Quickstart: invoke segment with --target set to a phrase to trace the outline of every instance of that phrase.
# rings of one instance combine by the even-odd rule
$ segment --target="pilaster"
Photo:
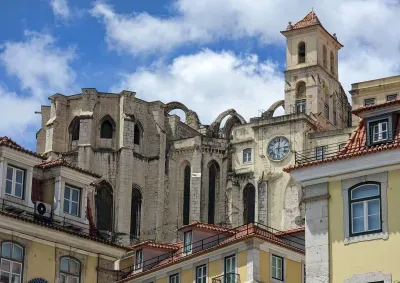
[[[201,169],[202,161],[202,155],[201,150],[197,145],[192,157],[191,170],[191,176],[190,199],[190,222],[196,221],[200,221],[201,212],[200,209],[201,192],[201,188],[202,168]]]
[[[264,180],[258,183],[258,188],[257,192],[258,194],[257,198],[258,204],[258,209],[256,209],[256,221],[262,224],[267,225],[268,223],[268,182]]]

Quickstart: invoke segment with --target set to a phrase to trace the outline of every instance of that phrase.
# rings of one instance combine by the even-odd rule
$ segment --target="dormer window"
[[[374,122],[370,124],[372,135],[372,142],[375,143],[384,141],[388,140],[388,122],[387,120],[384,120],[380,121]]]
[[[135,254],[135,270],[138,270],[142,268],[143,266],[143,251],[141,250],[137,250]]]
[[[184,244],[183,251],[185,255],[193,253],[192,252],[192,231],[189,231],[184,233]]]
[[[23,194],[24,180],[25,171],[12,166],[7,166],[6,185],[6,194],[14,197],[22,199],[23,198]]]
[[[364,106],[366,106],[375,105],[376,103],[376,102],[375,98],[367,98],[369,99],[364,99]]]

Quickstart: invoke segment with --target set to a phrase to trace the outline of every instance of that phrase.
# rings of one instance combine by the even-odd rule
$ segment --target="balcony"
[[[224,275],[212,278],[212,283],[240,283],[240,281],[239,274],[233,273],[226,273]]]

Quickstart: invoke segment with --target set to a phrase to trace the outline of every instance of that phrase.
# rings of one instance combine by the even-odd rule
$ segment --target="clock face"
[[[290,149],[289,146],[289,142],[287,138],[283,137],[276,137],[270,141],[268,145],[267,152],[269,158],[275,161],[279,161],[285,158],[288,154]]]

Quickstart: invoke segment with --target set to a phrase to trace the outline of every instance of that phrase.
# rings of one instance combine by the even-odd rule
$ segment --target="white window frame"
[[[284,264],[285,260],[284,257],[278,255],[272,254],[271,259],[271,278],[279,282],[284,282],[285,278],[284,273],[285,269]],[[273,278],[273,273],[274,269],[276,272],[279,268],[276,266],[274,266],[274,258],[276,263],[278,259],[279,260],[281,261],[280,275],[282,276],[280,278],[274,277]]]
[[[80,207],[81,193],[82,193],[81,189],[73,187],[69,185],[65,185],[64,190],[63,206],[65,205],[65,199],[66,201],[65,195],[65,191],[67,187],[70,189],[69,199],[67,199],[69,203],[68,211],[65,211],[65,207],[63,207],[63,211],[65,213],[76,217],[80,217],[80,211],[81,205]],[[73,191],[77,191],[78,193],[78,200],[77,202],[72,200],[72,193]],[[72,203],[76,203],[77,205],[77,214],[72,214]]]
[[[205,283],[207,283],[208,279],[207,269],[207,265],[205,264],[201,265],[196,267],[195,283],[203,283],[204,278],[205,279]],[[198,270],[202,270],[202,271],[199,277],[199,275]]]
[[[77,279],[77,282],[80,283],[81,279],[82,265],[80,261],[72,257],[66,256],[64,256],[60,258],[60,265],[59,269],[60,283],[61,281],[61,277],[63,277],[67,280],[64,281],[67,282],[69,277],[70,278]],[[67,259],[69,260],[69,264],[68,268],[70,269],[71,263],[71,261],[73,261],[78,264],[79,268],[79,275],[74,274],[69,271],[71,270],[66,271],[61,269],[61,262],[63,259]]]
[[[236,274],[233,276],[236,276],[237,272],[237,258],[236,254],[230,254],[232,255],[225,256],[224,258],[223,273],[225,281],[227,278],[227,274],[232,274],[230,273]],[[230,272],[227,273],[226,271],[227,261],[229,260],[233,261],[231,260],[234,259],[234,270]],[[228,280],[227,282],[229,282]]]
[[[169,283],[180,283],[180,274],[178,273],[174,274],[169,276]]]
[[[11,182],[11,193],[7,193],[7,190],[6,192],[7,185],[6,185],[5,189],[5,194],[16,198],[23,199],[24,195],[24,190],[25,174],[25,170],[21,169],[11,165],[7,165],[6,175],[6,184],[7,184],[7,182]],[[16,184],[20,184],[21,186],[21,196],[17,196],[15,193],[15,190]],[[20,183],[16,181],[16,178],[17,172],[22,172],[22,182]],[[8,169],[12,169],[13,171],[12,176],[12,180],[8,179]]]
[[[297,114],[302,113],[306,113],[306,103],[307,103],[306,99],[299,99],[295,101],[297,102],[295,104],[296,110],[296,112]]]
[[[388,128],[389,124],[387,120],[379,122],[379,121],[373,123],[372,128],[372,139],[373,143],[383,141],[385,141],[389,139],[389,135]],[[384,123],[386,126],[386,130],[384,131],[382,130]],[[382,138],[382,136],[385,132],[386,134],[386,138]],[[378,138],[376,139],[375,140],[375,135],[378,134]],[[377,129],[377,133],[376,131]]]
[[[193,235],[192,231],[188,231],[184,233],[184,242],[183,251],[184,255],[188,255],[192,253]]]
[[[16,281],[12,281],[12,275],[16,275],[20,277],[18,283],[22,282],[23,273],[24,269],[24,253],[25,251],[23,247],[19,245],[12,242],[6,241],[5,241],[1,243],[0,248],[2,249],[4,244],[11,244],[10,257],[6,257],[1,254],[0,255],[0,272],[5,272],[3,273],[9,274],[9,283],[13,283]],[[21,261],[17,260],[18,259],[13,258],[13,251],[15,247],[18,247],[22,252],[22,257]],[[10,266],[10,270],[9,271],[1,270],[1,265],[2,267],[3,262],[9,262]],[[14,273],[13,270],[14,264],[20,266],[20,273]],[[1,253],[3,252],[1,249]]]
[[[250,163],[252,162],[252,150],[251,148],[247,148],[243,150],[243,164]]]
[[[315,159],[318,160],[324,160],[325,158],[325,156],[326,146],[317,146],[315,149]],[[321,152],[318,151],[321,150]]]
[[[139,270],[142,269],[143,265],[143,250],[137,250],[135,253],[135,270]]]
[[[398,94],[390,94],[386,96],[386,101],[388,102],[397,100]],[[389,99],[389,97],[394,97],[394,99]]]
[[[364,106],[368,106],[375,105],[376,103],[376,99],[374,98],[368,98],[364,99]]]

